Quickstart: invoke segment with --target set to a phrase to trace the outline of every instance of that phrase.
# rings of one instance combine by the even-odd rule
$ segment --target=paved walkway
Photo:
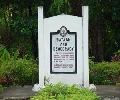
[[[37,94],[37,92],[33,92],[32,89],[32,84],[31,86],[27,86],[21,87],[22,86],[9,87],[5,89],[1,94],[0,92],[0,100],[29,100],[30,97],[32,97]]]
[[[98,85],[96,86],[98,95],[103,99],[101,100],[120,100],[120,86],[106,85]]]
[[[30,97],[32,97],[37,94],[37,92],[33,92],[32,90],[32,86],[28,86],[20,87],[22,86],[18,86],[14,87],[10,87],[5,89],[0,95],[0,100],[29,100]],[[101,100],[120,100],[120,86],[105,85],[97,85],[96,88],[97,86],[97,91],[98,95],[103,99]]]

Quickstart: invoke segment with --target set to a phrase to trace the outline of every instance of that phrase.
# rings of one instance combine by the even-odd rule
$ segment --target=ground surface
[[[32,86],[28,86],[20,87],[22,86],[18,86],[14,87],[10,87],[5,89],[0,95],[0,100],[29,100],[30,97],[32,97],[37,94],[37,92],[33,92],[32,90]],[[97,91],[96,91],[98,95],[103,99],[101,100],[120,100],[120,86],[106,85],[97,85],[96,88],[97,86]]]
[[[104,100],[120,100],[120,86],[108,85],[99,85],[95,86],[97,87],[97,92],[100,97]]]
[[[37,94],[37,92],[33,92],[32,90],[32,86],[26,86],[22,87],[20,86],[17,86],[13,87],[9,87],[4,90],[0,95],[0,100],[10,100],[8,99],[12,100],[10,99],[19,100],[23,100],[21,99],[25,100],[29,100],[30,97],[32,97]]]

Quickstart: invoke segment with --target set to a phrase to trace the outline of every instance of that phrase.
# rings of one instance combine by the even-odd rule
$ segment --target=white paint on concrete
[[[89,59],[88,52],[88,6],[83,6],[82,9],[82,14],[83,18],[82,16],[83,22],[83,33],[82,31],[83,35],[83,67],[84,65],[83,70],[83,78],[84,84],[83,82],[84,86],[84,87],[89,88],[89,63],[88,59],[89,61],[88,57]]]
[[[45,59],[43,58],[45,58],[44,54],[45,55],[44,40],[44,34],[43,25],[44,27],[43,20],[43,7],[38,7],[38,49],[39,53],[38,51],[39,57],[39,82],[41,86],[44,86],[44,73]]]
[[[97,89],[95,85],[94,84],[90,84],[89,89],[89,90],[96,91]]]
[[[43,7],[38,7],[38,38],[39,56],[39,87],[44,87],[45,85],[45,78],[49,78],[51,83],[55,84],[59,82],[63,82],[65,84],[71,85],[76,84],[84,85],[84,87],[89,88],[89,73],[88,56],[88,8],[87,6],[83,6],[82,9],[82,17],[79,17],[70,15],[66,15],[62,14],[62,15],[55,16],[48,18],[43,18]],[[77,73],[75,74],[51,74],[50,71],[50,32],[57,32],[58,29],[59,31],[62,26],[64,26],[71,32],[77,32]],[[37,84],[34,88],[38,86]]]

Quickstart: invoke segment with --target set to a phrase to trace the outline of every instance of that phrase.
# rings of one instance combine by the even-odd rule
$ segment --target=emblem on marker
[[[63,37],[65,37],[67,33],[67,28],[64,26],[63,25],[60,29],[60,35]]]

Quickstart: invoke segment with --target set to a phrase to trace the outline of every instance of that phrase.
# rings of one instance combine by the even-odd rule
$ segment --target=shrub
[[[3,90],[3,88],[1,84],[0,87],[0,94]]]
[[[91,57],[89,57],[89,68],[92,68],[94,65],[94,61],[93,61],[95,57],[93,56]]]
[[[115,55],[111,57],[112,61],[120,61],[120,50],[119,50],[113,54]]]
[[[17,84],[22,85],[27,83],[31,84],[32,82],[35,78],[36,77],[38,77],[38,69],[36,64],[35,63],[34,64],[32,60],[28,60],[25,58],[18,58],[16,59],[12,58],[6,61],[2,61],[2,63],[0,69],[0,77],[2,77],[6,79],[8,85],[12,85],[13,82],[16,86]]]
[[[98,84],[103,85],[101,84],[106,85],[115,85],[116,83],[120,81],[119,79],[120,77],[120,62],[103,62],[101,63],[95,64],[94,66],[90,68],[90,83]]]
[[[19,57],[19,52],[18,50],[11,55],[10,54],[4,46],[0,44],[0,77],[2,85],[4,85],[4,83],[7,83],[7,85],[13,85],[13,82],[16,86],[18,83],[18,85],[22,84],[20,85],[29,84],[33,84],[33,80],[37,80],[38,76],[38,71],[37,64],[34,63],[33,60],[27,58],[29,57],[25,55],[23,58],[19,58],[18,55]]]
[[[9,60],[10,59],[10,55],[7,49],[1,44],[0,45],[0,62],[1,64],[1,60]]]
[[[75,86],[76,85],[70,86],[60,83],[59,83],[55,85],[51,84],[46,86],[45,88],[41,89],[40,90],[38,94],[39,95],[37,95],[30,99],[31,100],[99,100],[99,98],[96,94],[96,93],[85,88],[80,89]]]

